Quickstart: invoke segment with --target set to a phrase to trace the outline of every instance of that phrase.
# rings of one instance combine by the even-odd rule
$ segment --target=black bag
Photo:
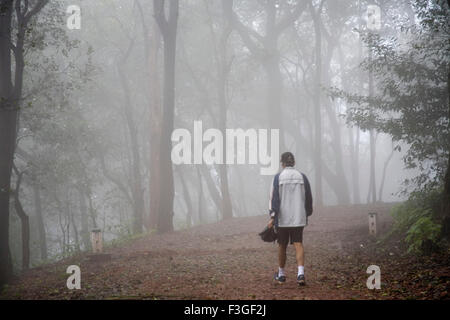
[[[269,228],[267,225],[263,231],[259,233],[259,235],[264,242],[273,242],[277,239],[277,235],[273,226]]]

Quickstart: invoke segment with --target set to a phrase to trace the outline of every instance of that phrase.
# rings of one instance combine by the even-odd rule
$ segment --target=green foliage
[[[418,188],[434,188],[442,182],[445,172],[450,149],[449,110],[449,97],[448,93],[450,64],[449,56],[450,48],[450,28],[448,23],[449,7],[446,1],[436,0],[429,1],[414,0],[414,7],[419,20],[418,25],[404,27],[396,36],[383,37],[374,33],[363,34],[363,38],[372,55],[361,64],[362,69],[367,75],[370,71],[374,77],[375,89],[372,96],[365,95],[360,92],[356,93],[345,92],[338,90],[332,92],[331,96],[343,98],[351,104],[347,111],[347,121],[365,130],[373,129],[391,135],[394,141],[407,143],[409,147],[404,156],[404,161],[407,168],[417,168],[421,173],[411,182]]]
[[[431,241],[432,243],[436,243],[439,238],[441,227],[442,226],[432,221],[429,215],[429,210],[422,213],[425,215],[420,218],[411,226],[407,232],[406,241],[409,244],[408,253],[421,253],[423,246],[427,240]]]
[[[436,217],[437,208],[440,202],[440,195],[442,194],[440,189],[436,189],[430,192],[413,193],[407,201],[394,207],[391,212],[394,218],[394,226],[390,235],[395,234],[400,234],[405,235],[405,241],[408,246],[407,252],[417,254],[424,253],[424,246],[430,244],[433,246],[437,246],[440,240],[441,230],[441,225]]]

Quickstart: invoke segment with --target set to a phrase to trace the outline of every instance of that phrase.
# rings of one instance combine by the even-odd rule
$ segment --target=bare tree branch
[[[299,0],[294,10],[287,14],[285,16],[275,27],[275,33],[278,35],[295,22],[305,10],[307,8],[308,2],[304,0]],[[323,0],[322,3],[324,2]]]
[[[259,48],[257,44],[252,38],[252,37],[261,43],[264,43],[264,37],[259,34],[254,30],[246,26],[241,22],[236,14],[233,10],[233,0],[222,0],[222,4],[223,10],[225,15],[229,21],[231,26],[238,32],[247,48],[255,55],[262,55],[262,49]]]

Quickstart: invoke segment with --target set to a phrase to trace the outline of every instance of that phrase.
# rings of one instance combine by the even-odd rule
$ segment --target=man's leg
[[[283,243],[279,243],[278,252],[278,258],[279,266],[278,271],[275,275],[275,280],[279,282],[280,283],[284,283],[286,279],[284,267],[285,267],[286,259],[286,252],[287,244]]]
[[[281,243],[279,243],[278,257],[279,267],[282,269],[284,269],[286,262],[286,254],[287,244]]]
[[[298,267],[297,282],[299,286],[303,286],[305,285],[304,266],[304,250],[303,246],[301,242],[294,242],[294,244],[296,251],[296,258]]]
[[[304,250],[303,246],[301,242],[295,242],[293,243],[296,251],[296,258],[298,266],[304,266]]]
[[[304,248],[302,242],[303,244],[303,227],[300,227],[293,232],[293,236],[294,240],[293,242],[296,252],[296,257],[298,268],[297,280],[298,284],[302,286],[305,285],[304,266]]]
[[[278,231],[278,262],[279,266],[278,271],[275,275],[275,280],[276,280],[280,283],[282,283],[286,280],[284,268],[286,263],[286,250],[288,242],[289,237],[289,233],[287,232],[286,228],[279,228]]]

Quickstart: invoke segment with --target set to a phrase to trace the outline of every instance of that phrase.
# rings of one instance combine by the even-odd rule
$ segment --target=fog
[[[279,157],[285,150],[295,154],[297,168],[310,179],[315,207],[403,201],[407,197],[405,181],[418,175],[418,169],[405,167],[404,157],[410,145],[382,132],[362,128],[348,120],[347,114],[352,102],[333,94],[333,89],[364,96],[377,94],[377,82],[360,64],[369,58],[369,48],[363,37],[371,33],[384,37],[398,37],[400,43],[407,43],[415,34],[402,32],[402,28],[418,23],[411,1],[385,0],[373,2],[359,0],[321,1],[274,1],[246,0],[240,1],[198,0],[172,1],[108,0],[82,1],[50,1],[35,21],[26,49],[23,89],[12,180],[13,187],[21,179],[19,198],[21,207],[30,220],[30,266],[90,249],[90,230],[100,228],[106,243],[149,233],[163,233],[237,217],[264,215],[268,214],[269,192],[273,176],[279,169]],[[246,153],[245,164],[172,163],[172,133],[177,129],[185,129],[194,136],[194,121],[201,121],[203,130],[216,129],[225,135],[227,129],[260,130],[279,130],[279,140],[273,141],[268,133],[267,155],[274,157],[277,170],[269,175],[261,175],[260,157],[254,164],[249,163],[249,142],[236,153]],[[24,268],[20,217],[14,213],[17,209],[11,201],[10,226],[10,248],[15,269]],[[69,28],[74,11],[65,12],[69,5],[81,6],[80,28]],[[367,17],[369,4],[377,4],[381,17]],[[271,153],[270,145],[278,143],[279,149]],[[204,141],[201,150],[210,144]]]

